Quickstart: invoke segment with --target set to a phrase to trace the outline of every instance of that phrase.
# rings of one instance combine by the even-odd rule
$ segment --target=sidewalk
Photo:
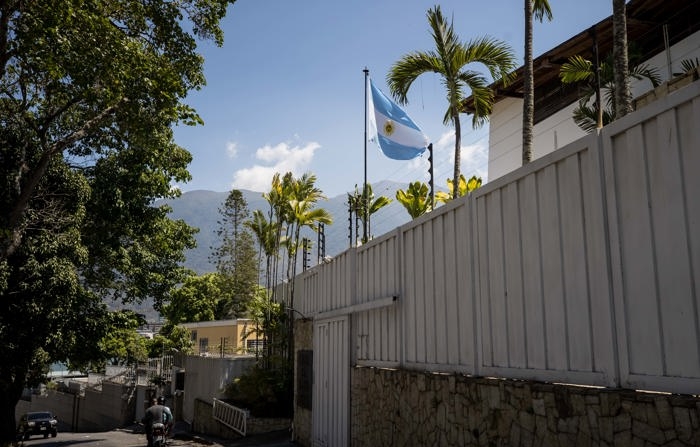
[[[180,421],[175,424],[172,434],[173,439],[189,441],[196,443],[196,444],[209,445],[217,447],[250,447],[254,446],[269,447],[281,447],[296,446],[296,444],[290,441],[290,434],[288,430],[284,430],[242,437],[235,439],[221,439],[202,434],[196,434],[191,432],[189,426],[186,422]]]

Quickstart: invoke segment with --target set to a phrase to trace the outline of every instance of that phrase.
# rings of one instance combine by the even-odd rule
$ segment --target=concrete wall
[[[213,419],[213,405],[210,401],[206,401],[202,399],[194,399],[193,404],[193,414],[191,424],[191,430],[195,433],[200,433],[205,434],[223,439],[233,439],[242,437],[238,433],[226,426]]]
[[[100,389],[86,389],[83,395],[75,394],[52,390],[48,390],[42,395],[32,395],[32,401],[21,400],[15,408],[16,420],[24,413],[32,411],[50,411],[56,416],[59,422],[59,431],[105,431],[129,425],[135,420],[134,415],[136,400],[135,388],[119,384],[104,382]]]
[[[522,381],[468,377],[463,375],[359,367],[352,370],[352,445],[356,447],[371,446],[574,446],[644,446],[659,445],[700,446],[700,398],[688,396],[569,386]]]
[[[185,372],[185,386],[182,405],[182,418],[189,423],[194,419],[194,403],[196,399],[201,399],[211,403],[213,398],[223,398],[223,390],[233,379],[241,375],[257,361],[253,357],[219,358],[209,358],[194,356],[184,356],[181,360],[183,364],[179,365]]]

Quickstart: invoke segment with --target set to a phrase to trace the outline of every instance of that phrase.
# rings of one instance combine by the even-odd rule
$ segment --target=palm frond
[[[459,45],[454,54],[453,59],[457,66],[462,67],[470,63],[481,63],[487,67],[493,80],[500,80],[505,86],[509,83],[514,74],[513,70],[516,68],[516,64],[512,48],[506,43],[490,37],[486,36],[474,39],[465,44]]]
[[[700,59],[697,58],[693,59],[685,59],[681,61],[681,72],[674,72],[673,75],[676,76],[680,76],[687,73],[692,71],[700,67]]]
[[[438,56],[432,52],[414,52],[406,55],[394,64],[387,75],[386,80],[392,95],[399,104],[406,104],[408,92],[413,82],[421,75],[425,73],[432,72],[438,73],[442,71],[443,67]]]
[[[553,17],[552,11],[548,1],[546,0],[533,0],[533,17],[537,20],[541,22],[546,17],[548,21],[552,21]]]
[[[661,82],[661,77],[658,68],[649,66],[648,64],[641,64],[631,67],[630,66],[629,75],[635,79],[638,80],[648,79],[652,84],[653,88],[655,88],[659,86]]]
[[[592,68],[592,63],[579,55],[575,55],[570,57],[566,63],[562,64],[559,75],[563,83],[571,83],[590,80],[594,75]]]

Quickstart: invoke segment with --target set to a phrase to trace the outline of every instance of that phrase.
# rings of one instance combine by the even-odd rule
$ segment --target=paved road
[[[92,447],[146,447],[146,437],[141,428],[137,427],[106,432],[84,433],[59,432],[56,438],[50,438],[33,437],[23,443],[24,447],[65,447],[69,446]],[[284,431],[232,440],[223,440],[204,437],[184,432],[176,432],[167,445],[171,447],[193,446],[232,447],[251,447],[255,446],[266,447],[285,447],[296,445],[288,441],[289,437]]]
[[[23,447],[60,447],[78,445],[86,447],[146,447],[146,441],[145,434],[138,434],[131,431],[119,430],[108,432],[84,433],[59,432],[56,438],[50,438],[33,437],[23,443]]]

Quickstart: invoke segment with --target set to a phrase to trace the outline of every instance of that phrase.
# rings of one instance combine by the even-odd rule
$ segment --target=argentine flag
[[[370,80],[371,93],[368,97],[368,119],[370,127],[370,140],[375,141],[385,156],[397,160],[408,160],[420,156],[426,149],[428,145],[428,139],[408,115],[390,99],[383,94]]]

